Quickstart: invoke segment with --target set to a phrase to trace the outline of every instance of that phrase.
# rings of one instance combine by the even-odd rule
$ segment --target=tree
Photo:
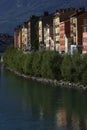
[[[65,55],[64,56],[61,67],[61,73],[64,80],[66,80],[71,81],[72,79],[72,60],[70,55],[67,54]]]
[[[24,64],[23,70],[25,74],[33,75],[32,63],[33,61],[34,55],[33,51],[32,53],[26,55],[25,61]]]
[[[72,77],[73,75],[73,79],[76,83],[77,82],[81,81],[82,70],[82,66],[83,62],[81,54],[79,52],[75,52],[72,57],[72,63],[73,69],[73,73]]]
[[[83,84],[87,84],[87,54],[86,54],[82,56],[82,60],[81,69],[82,73],[81,74],[81,81]]]
[[[34,58],[33,57],[32,68],[35,76],[41,76],[41,66],[42,60],[43,52],[36,52]]]
[[[60,68],[61,63],[62,59],[61,61],[61,56],[59,56],[57,52],[53,51],[46,51],[43,55],[42,66],[41,67],[42,77],[54,79],[59,79],[61,77],[61,73]]]

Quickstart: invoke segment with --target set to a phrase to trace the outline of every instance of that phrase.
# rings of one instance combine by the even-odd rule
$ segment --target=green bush
[[[33,59],[32,66],[33,72],[35,77],[36,76],[40,76],[41,78],[41,66],[42,60],[43,52],[36,52]]]
[[[25,54],[21,51],[23,50],[18,50],[14,48],[10,47],[12,48],[8,48],[4,55],[4,65],[12,69],[31,76],[36,76],[45,78],[56,79],[58,80],[63,79],[67,81],[78,82],[82,82],[83,84],[87,84],[87,55],[82,55],[77,52],[75,52],[72,56],[67,54],[62,56],[57,53],[58,52],[52,51],[36,52],[28,53],[30,54]]]
[[[81,72],[82,70],[81,77],[81,81],[83,84],[87,84],[87,54],[86,54],[82,56],[82,64],[80,65],[81,67]]]
[[[22,73],[23,71],[23,67],[24,61],[25,57],[24,59],[25,56],[21,50],[17,51],[19,50],[12,48],[10,48],[5,52],[4,57],[4,65],[11,68],[12,69],[18,71]]]
[[[41,67],[41,71],[42,77],[54,79],[55,78],[59,79],[60,76],[61,78],[60,68],[61,60],[61,56],[58,55],[57,52],[53,51],[47,51],[43,54],[43,58]]]
[[[73,73],[72,74],[74,82],[78,82],[81,81],[82,71],[83,71],[82,66],[83,63],[84,65],[82,58],[82,56],[77,52],[75,52],[72,57],[72,61]]]
[[[12,48],[8,48],[4,55],[3,60],[4,58],[4,65],[9,67],[13,69],[14,69],[14,57],[17,52],[17,50],[11,47]]]
[[[83,84],[87,84],[87,71],[86,69],[82,75],[82,82]]]
[[[14,59],[15,69],[20,72],[23,73],[23,68],[25,61],[25,54],[23,54],[23,53],[21,50],[17,51],[16,55],[15,53],[14,56],[15,56]]]
[[[32,66],[33,59],[35,54],[33,53],[29,54],[26,54],[25,63],[24,61],[23,71],[24,73],[29,75],[33,75],[33,71]]]
[[[62,77],[64,80],[68,80],[71,81],[72,79],[72,68],[73,70],[72,65],[72,60],[70,55],[66,54],[65,56],[64,54],[63,60],[61,66],[61,73]]]
[[[53,78],[58,80],[61,79],[61,69],[60,68],[62,63],[62,59],[63,59],[61,55],[60,55],[56,52],[52,52],[52,56],[50,60],[50,67],[52,71]]]

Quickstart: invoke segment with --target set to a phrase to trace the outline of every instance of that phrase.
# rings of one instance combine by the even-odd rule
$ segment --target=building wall
[[[71,31],[72,43],[76,45],[77,45],[79,52],[83,52],[82,51],[83,37],[82,39],[83,35],[83,27],[82,27],[84,23],[84,19],[87,18],[87,13],[85,12],[81,13],[83,14],[78,14],[70,19],[71,23]]]
[[[19,48],[21,48],[21,39],[22,41],[21,36],[21,28],[19,27],[17,27],[14,32],[14,47]]]
[[[59,32],[60,34],[60,30],[59,23],[60,25],[60,20],[59,16],[56,16],[53,20],[53,37],[55,46],[55,50],[58,51],[59,51],[59,47],[60,45],[59,46],[60,41],[60,37]]]
[[[26,48],[28,44],[27,33],[27,29],[23,24],[22,31],[22,48],[25,49]]]
[[[59,28],[60,26],[60,51],[62,52],[66,52],[64,51],[69,49],[68,48],[65,48],[65,41],[66,38],[70,38],[70,20],[65,21],[61,22]],[[67,39],[67,44],[69,44],[68,41]],[[67,47],[68,47],[68,45],[66,46]]]
[[[22,41],[21,39],[22,43],[22,47],[21,45],[22,49],[24,46],[24,25],[22,28]]]
[[[21,48],[21,36],[20,31],[19,29],[18,38],[18,48]]]
[[[43,42],[42,41],[42,20],[40,20],[39,23],[39,43]]]
[[[83,32],[83,53],[87,53],[87,32]]]
[[[86,18],[87,20],[87,13],[85,13],[81,15],[78,17],[77,26],[78,24],[78,44],[81,45],[82,45],[83,39],[82,40],[83,30],[82,26],[84,23],[84,19]]]
[[[50,26],[46,25],[48,26],[44,27],[44,41],[45,49],[48,50],[54,50],[54,41],[50,34],[51,29],[50,31]]]
[[[67,37],[70,37],[70,20],[69,18],[66,22],[65,20],[65,33]]]
[[[64,37],[65,31],[65,22],[61,22],[59,28],[60,26],[60,51],[63,52],[65,51],[65,41]]]
[[[31,48],[35,50],[38,50],[39,46],[39,28],[38,30],[39,25],[38,20],[39,22],[39,17],[35,16],[32,16],[30,19],[30,24],[31,22],[30,27],[31,41]]]
[[[27,35],[27,28],[25,28],[24,31],[24,43],[27,47],[28,44]]]
[[[22,31],[20,26],[19,31],[19,39],[20,37],[19,42],[19,48],[22,48]]]
[[[73,8],[68,8],[66,9],[61,9],[55,12],[57,13],[54,13],[53,26],[54,30],[53,28],[54,32],[54,40],[55,46],[57,51],[60,51],[60,22],[66,21],[66,20],[70,18],[70,14],[71,16],[75,11],[75,9]],[[68,28],[67,27],[67,29],[68,29]]]
[[[76,17],[72,17],[71,19],[70,17],[70,26],[71,24],[70,28],[72,41],[72,44],[78,45],[78,39],[77,41],[78,37],[77,31],[78,33],[77,26],[77,18]]]
[[[43,50],[44,49],[43,38],[43,23],[41,18],[39,21],[39,28],[38,26],[39,30],[39,50]]]
[[[31,32],[30,34],[31,30],[31,29],[30,25],[31,27],[30,23],[31,25],[30,21],[28,21],[27,26],[27,39],[28,45],[31,44]]]
[[[45,49],[48,50],[50,49],[49,39],[50,31],[49,27],[44,27],[44,39]]]
[[[17,35],[18,34],[18,30],[16,28],[14,31],[14,47],[17,48],[18,39],[17,41],[18,38]]]
[[[50,43],[51,43],[51,40],[50,39],[52,39],[53,40],[53,14],[44,13],[43,17],[42,17],[42,42],[44,44],[44,50],[46,45],[48,46],[47,44],[48,44],[48,40],[47,40],[47,43],[46,43],[46,39],[49,39],[49,49],[50,49]],[[48,35],[48,38],[44,39],[46,37],[46,35]],[[47,34],[48,32],[49,34]],[[46,34],[45,34],[46,31]],[[48,47],[47,47],[48,48]]]

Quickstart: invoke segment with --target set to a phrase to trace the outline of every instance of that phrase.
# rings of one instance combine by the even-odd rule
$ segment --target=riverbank
[[[59,86],[57,85],[75,88],[79,89],[80,88],[87,89],[87,61],[87,55],[81,55],[77,52],[71,56],[72,55],[64,54],[66,55],[61,55],[54,51],[49,51],[37,52],[33,52],[29,54],[24,54],[22,50],[18,50],[14,48],[9,48],[4,55],[3,60],[4,58],[4,65],[9,68],[10,68],[20,75],[21,75],[24,77],[28,77],[28,78],[36,80],[40,82],[45,82],[53,85],[54,86]],[[28,75],[30,76],[25,76]],[[38,78],[39,77],[41,78]],[[69,81],[71,82],[68,82]]]
[[[59,81],[55,79],[56,80],[42,78],[40,77],[36,77],[23,74],[22,74],[19,72],[18,72],[6,67],[7,70],[12,72],[17,75],[26,79],[30,79],[34,81],[37,81],[38,82],[47,84],[53,87],[58,87],[58,86],[72,89],[78,89],[76,90],[82,89],[83,90],[87,90],[87,85],[84,85],[79,83],[75,83],[67,81],[59,80]]]

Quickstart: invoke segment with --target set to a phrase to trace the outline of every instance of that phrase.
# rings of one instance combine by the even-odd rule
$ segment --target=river
[[[0,66],[0,130],[87,130],[87,92],[85,91],[80,90],[80,91],[57,87],[51,87],[51,86],[35,82],[30,80],[24,79],[13,74],[13,73],[3,69],[3,66]]]

